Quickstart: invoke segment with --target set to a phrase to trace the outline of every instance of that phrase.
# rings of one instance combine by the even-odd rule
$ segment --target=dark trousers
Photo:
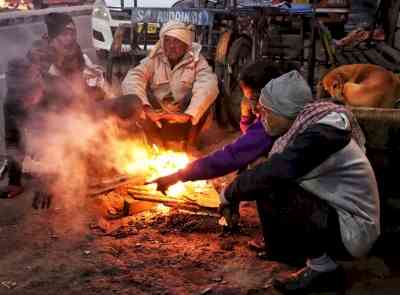
[[[170,123],[164,120],[161,120],[162,128],[159,128],[155,123],[148,119],[143,123],[143,128],[148,138],[156,143],[164,143],[173,141],[178,142],[183,142],[185,146],[190,145],[192,146],[196,144],[197,139],[206,121],[209,114],[210,114],[210,109],[203,114],[198,123],[194,126],[191,122],[183,123]],[[179,103],[179,109],[182,113],[186,110],[189,105],[192,98],[192,94],[190,91]],[[150,103],[154,109],[162,109],[161,105],[150,91],[148,91],[148,98]]]
[[[21,186],[22,170],[22,160],[24,156],[25,152],[25,148],[22,141],[21,131],[20,127],[23,123],[23,121],[27,115],[22,106],[22,102],[12,95],[9,91],[4,107],[5,140],[7,150],[8,158],[8,162],[7,167],[9,179],[9,185]]]
[[[329,206],[327,202],[306,191],[296,184],[290,184],[275,191],[264,198],[257,200],[257,206],[267,251],[274,255],[285,257],[308,258],[313,258],[318,257],[325,253],[337,258],[350,257],[342,242],[337,213],[335,209]]]
[[[143,128],[149,140],[156,143],[160,142],[164,143],[172,141],[180,142],[181,141],[188,145],[195,145],[199,135],[206,121],[210,111],[207,111],[202,117],[197,124],[193,126],[191,122],[183,123],[170,123],[164,120],[161,120],[162,128],[160,128],[152,121],[147,119],[143,124]]]

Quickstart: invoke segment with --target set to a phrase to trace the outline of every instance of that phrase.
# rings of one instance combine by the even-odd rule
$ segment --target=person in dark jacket
[[[22,162],[25,155],[25,149],[23,137],[23,130],[26,120],[36,111],[37,107],[42,101],[44,93],[44,85],[38,68],[25,59],[14,59],[9,62],[7,72],[7,92],[4,106],[5,134],[5,139],[8,161],[7,166],[9,181],[7,187],[2,189],[1,194],[3,198],[11,198],[23,192],[22,181]]]
[[[238,223],[239,209],[241,201],[256,201],[267,251],[269,251],[279,258],[302,254],[307,257],[306,266],[285,279],[276,279],[272,283],[276,288],[286,293],[304,292],[338,288],[343,287],[344,273],[334,260],[337,255],[351,257],[360,257],[367,254],[380,234],[380,218],[379,197],[374,173],[370,164],[364,153],[365,140],[361,130],[353,116],[345,107],[326,101],[314,101],[309,86],[297,71],[292,71],[268,82],[261,92],[258,108],[261,124],[269,136],[277,137],[269,153],[267,161],[241,173],[221,194],[221,212],[228,223]]]
[[[38,66],[25,58],[10,60],[7,70],[7,93],[4,106],[5,132],[5,141],[7,150],[6,167],[8,174],[8,185],[0,190],[0,198],[12,198],[23,192],[22,177],[22,164],[26,154],[27,148],[24,135],[26,130],[33,128],[39,129],[46,120],[46,115],[53,113],[59,114],[70,107],[72,97],[68,95],[62,96],[57,90],[59,81],[54,81],[49,85],[45,85]],[[114,117],[127,134],[135,133],[140,129],[139,122],[143,111],[140,100],[124,96],[113,99],[97,102],[94,110],[89,114],[98,120]],[[48,189],[55,176],[35,173],[34,178],[35,187],[33,207],[38,208],[50,208],[52,197]],[[42,130],[34,130],[38,132],[46,132]],[[32,123],[35,123],[35,127],[31,127]]]
[[[27,52],[27,58],[34,63],[39,66],[42,76],[47,84],[57,81],[63,84],[58,91],[62,93],[67,88],[69,93],[74,94],[74,103],[82,106],[86,106],[90,109],[93,101],[97,101],[112,96],[108,86],[104,79],[103,74],[99,66],[93,64],[87,55],[83,53],[77,39],[77,29],[72,17],[65,13],[50,13],[46,15],[44,20],[47,28],[47,33],[41,39],[34,42],[31,49]]]
[[[270,81],[262,90],[259,102],[259,110],[262,123],[269,134],[279,137],[274,143],[266,162],[242,173],[221,193],[221,210],[227,220],[232,220],[230,216],[239,214],[239,205],[242,200],[256,200],[267,248],[274,252],[277,248],[282,255],[291,255],[301,248],[307,258],[306,266],[285,279],[278,279],[273,282],[274,286],[284,292],[299,292],[339,288],[343,287],[344,275],[342,268],[337,265],[333,258],[338,254],[356,258],[366,255],[380,234],[380,219],[379,196],[374,172],[364,152],[365,139],[359,126],[351,112],[343,106],[325,101],[314,101],[309,86],[296,70]]]

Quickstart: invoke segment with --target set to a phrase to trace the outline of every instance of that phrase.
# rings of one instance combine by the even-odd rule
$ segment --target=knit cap
[[[67,25],[71,23],[74,24],[72,17],[70,15],[63,13],[49,13],[49,14],[45,16],[45,22],[47,27],[48,35],[49,40],[53,40],[55,38],[64,30]]]
[[[313,98],[311,90],[308,84],[298,71],[294,70],[273,79],[262,89],[259,101],[261,105],[271,110],[276,114],[293,120],[304,107],[308,103],[312,102]]]

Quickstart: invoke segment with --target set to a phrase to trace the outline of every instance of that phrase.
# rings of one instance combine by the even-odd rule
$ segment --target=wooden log
[[[122,177],[113,182],[111,180],[107,180],[102,182],[99,182],[93,185],[90,185],[87,194],[90,196],[95,196],[106,193],[110,192],[117,189],[125,186],[142,184],[146,181],[145,180],[142,176],[134,176],[136,177],[124,178]]]
[[[135,192],[128,190],[128,194],[135,200],[139,200],[142,201],[159,203],[169,207],[185,210],[198,213],[202,212],[211,215],[219,216],[217,208],[204,207],[197,204],[193,203],[180,199],[175,199],[168,197],[164,197],[160,198],[159,196],[153,196],[149,194],[147,195],[143,194],[139,194]]]

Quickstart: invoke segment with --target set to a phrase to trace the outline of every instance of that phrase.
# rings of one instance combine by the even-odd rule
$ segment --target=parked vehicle
[[[89,0],[7,0],[3,2],[1,2],[0,1],[0,9],[5,8],[3,9],[16,10],[39,9],[48,8],[46,7],[60,6],[81,5],[92,2]],[[2,3],[4,3],[5,7],[1,6]]]
[[[101,55],[105,55],[110,50],[116,30],[121,24],[131,25],[131,15],[129,9],[133,7],[136,1],[138,7],[154,7],[169,8],[175,3],[180,1],[174,0],[97,0],[94,5],[92,16],[92,34],[93,46]],[[150,44],[152,38],[154,43],[158,36],[159,28],[159,24],[148,24],[147,29]],[[126,36],[124,36],[121,50],[127,53],[130,49],[129,38],[129,31],[126,31]],[[143,27],[139,27],[139,31],[143,29]]]
[[[159,1],[130,1],[130,6],[136,2],[136,6],[123,7],[119,4],[128,5],[125,0],[114,0],[119,9],[111,7],[97,6],[93,13],[93,38],[95,47],[108,53],[107,79],[111,82],[116,72],[119,78],[123,78],[127,70],[138,63],[146,54],[146,50],[158,40],[158,35],[161,24],[173,19],[179,20],[191,24],[195,33],[195,40],[202,45],[202,52],[214,69],[220,81],[220,113],[225,113],[228,121],[237,128],[240,117],[240,106],[242,99],[242,94],[237,80],[240,69],[249,61],[264,57],[275,60],[285,65],[289,62],[305,70],[308,80],[312,85],[314,76],[316,27],[316,17],[329,17],[335,14],[339,15],[339,22],[343,22],[348,13],[347,0],[328,0],[322,1],[315,7],[309,4],[291,4],[278,2],[278,6],[270,0],[190,0],[172,1],[167,4],[172,7],[159,7]],[[310,50],[306,49],[306,39],[311,40]],[[128,56],[129,60],[121,62],[122,55]],[[101,30],[108,32],[106,37],[99,34]],[[339,5],[332,8],[334,2]],[[123,17],[124,21],[115,19]],[[101,22],[102,28],[97,30]]]

